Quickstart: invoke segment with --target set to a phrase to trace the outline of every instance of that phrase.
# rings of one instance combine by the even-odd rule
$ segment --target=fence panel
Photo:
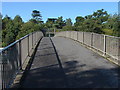
[[[36,38],[35,31],[33,34],[33,48],[35,46]]]
[[[43,36],[43,33],[41,32],[38,33],[39,39],[38,37],[39,41]]]
[[[84,32],[84,42],[86,45],[91,46],[91,33],[89,32]]]
[[[72,30],[71,32],[71,39],[75,38],[74,37],[74,34]]]
[[[1,67],[1,71],[2,79],[1,77],[2,81],[2,88],[8,88],[10,86],[14,79],[20,67],[19,56],[19,43],[17,43],[15,44],[9,48],[2,52],[2,58]]]
[[[73,31],[73,39],[76,40],[77,40],[77,31]]]
[[[83,32],[80,32],[79,30],[78,35],[78,41],[82,43],[83,43]]]
[[[106,53],[116,59],[118,59],[119,53],[118,54],[119,50],[119,42],[120,38],[116,37],[108,36],[106,36]]]
[[[22,40],[21,41],[21,54],[22,64],[23,64],[28,55],[28,37]]]
[[[32,34],[30,34],[29,37],[29,53],[32,49]]]
[[[67,31],[66,33],[64,32],[57,33],[57,37],[58,35],[61,36],[65,36],[72,39],[77,40],[80,42],[81,42],[100,51],[104,54],[102,55],[105,55],[105,53],[111,57],[112,57],[120,62],[120,38],[118,37],[111,36],[100,34],[93,33],[89,32],[82,32],[78,31],[80,32],[72,31]]]
[[[70,38],[70,32],[68,31],[66,31],[66,37]]]
[[[0,51],[0,89],[4,89],[9,88],[11,84],[12,84],[14,79],[21,68],[21,66],[24,62],[26,59],[28,55],[28,54],[32,48],[32,38],[32,34],[31,34],[27,35],[24,37],[16,41],[3,49],[1,53]],[[34,40],[33,41],[38,40],[39,39],[39,41],[42,36],[39,35],[44,35],[39,33],[38,36],[36,31],[36,37],[34,32],[33,35]],[[36,41],[37,44],[38,41]],[[35,46],[35,41],[34,44]],[[29,38],[27,37],[29,36]],[[37,37],[41,37],[39,38]]]
[[[104,35],[100,34],[93,33],[93,44],[92,44],[94,48],[95,48],[101,51],[102,52],[104,52]]]
[[[2,54],[0,52],[0,89],[2,89]]]

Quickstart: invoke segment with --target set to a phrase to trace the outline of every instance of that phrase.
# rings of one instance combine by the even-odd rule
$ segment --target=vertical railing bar
[[[2,60],[1,64],[2,62],[1,71],[1,75],[2,79],[1,77],[2,81],[2,89],[4,89],[4,67],[3,60]],[[1,58],[3,59],[3,57]]]
[[[35,46],[36,44],[36,31],[35,33]]]
[[[4,90],[5,89],[9,88],[12,82],[11,80],[14,80],[15,76],[14,78],[14,74],[17,74],[18,71],[16,70],[22,70],[22,61],[23,63],[22,58],[23,58],[22,53],[23,49],[22,48],[23,45],[21,44],[23,43],[22,40],[27,39],[25,40],[27,44],[26,44],[28,51],[28,53],[24,53],[27,54],[28,54],[28,56],[30,55],[30,51],[31,45],[33,48],[33,42],[34,44],[33,39],[33,34],[34,33],[30,34],[24,38],[24,37],[10,45],[9,47],[4,48],[4,49],[1,54],[2,54],[1,57],[0,67],[1,71],[0,69],[1,73],[0,71],[1,77],[0,75],[1,81],[1,87],[0,89]],[[8,68],[8,65],[11,64],[6,61],[6,60],[10,59],[8,60],[13,60],[14,57],[15,57],[15,60],[17,60],[15,66],[17,66],[11,69]],[[35,32],[34,34],[35,40],[34,39],[35,43],[36,44],[38,43],[40,38],[41,38],[39,32]],[[10,58],[12,54],[11,53],[9,57],[8,54],[12,52],[8,52],[11,50],[15,50],[17,49],[17,55],[13,53],[14,56],[13,57],[13,58]],[[11,46],[16,45],[17,45],[18,48],[15,49],[13,49],[15,48]],[[9,74],[8,76],[8,71],[11,71]],[[32,35],[32,38],[31,38],[30,39],[30,35]],[[32,43],[29,41],[32,39]],[[2,56],[5,55],[4,57]],[[27,52],[27,50],[25,51]],[[7,55],[8,57],[6,57]]]
[[[71,37],[71,30],[70,32],[70,39]]]
[[[118,38],[118,64],[120,64],[120,38]]]
[[[37,31],[36,33],[36,45],[37,43]]]
[[[2,60],[2,89],[4,90],[5,89],[4,78],[5,74],[4,76],[4,64]]]
[[[0,80],[1,84],[0,82],[1,86],[0,84],[0,89],[2,89],[2,56],[0,52],[1,61],[0,62],[0,74],[1,82]]]
[[[84,43],[84,31],[83,33],[83,45]]]
[[[78,30],[77,32],[77,42],[78,40]]]
[[[38,31],[37,33],[37,44],[38,42]]]
[[[33,32],[32,34],[32,50],[33,48]]]
[[[22,52],[21,47],[22,49],[21,41],[20,39],[19,44],[19,60],[20,66],[20,70],[22,70]]]
[[[91,33],[91,47],[93,47],[93,33]]]
[[[104,51],[102,52],[104,52],[103,56],[107,55],[106,54],[106,35],[104,35]]]
[[[29,34],[27,38],[28,38],[28,56],[30,56],[29,51]]]

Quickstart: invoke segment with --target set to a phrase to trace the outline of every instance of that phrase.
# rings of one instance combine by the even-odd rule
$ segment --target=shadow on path
[[[26,75],[23,82],[22,83],[21,88],[112,88],[116,87],[117,88],[119,84],[119,81],[117,77],[119,77],[118,74],[120,69],[119,68],[107,69],[96,69],[96,68],[89,70],[85,70],[83,71],[78,69],[79,66],[79,68],[83,68],[87,65],[85,64],[78,65],[79,62],[75,60],[68,61],[61,63],[61,61],[57,55],[58,55],[53,44],[52,44],[50,39],[48,38],[43,38],[37,50],[33,61],[31,64],[31,66]],[[65,67],[63,69],[62,65],[63,63]],[[107,79],[108,77],[112,77],[108,79]],[[115,71],[113,74],[112,71]],[[50,47],[52,48],[47,48]]]

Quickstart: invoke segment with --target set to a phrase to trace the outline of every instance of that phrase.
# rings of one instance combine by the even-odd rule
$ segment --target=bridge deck
[[[90,50],[86,49],[86,48],[81,46],[78,42],[68,39],[60,37],[53,37],[52,40],[56,48],[55,50],[54,47],[49,37],[44,37],[41,41],[38,47],[32,64],[30,69],[25,78],[22,84],[22,88],[65,88],[65,87],[72,88],[97,88],[102,87],[100,88],[107,87],[118,87],[119,82],[118,73],[118,67],[115,65],[107,61],[107,60],[95,53]],[[57,50],[57,54],[56,52]]]

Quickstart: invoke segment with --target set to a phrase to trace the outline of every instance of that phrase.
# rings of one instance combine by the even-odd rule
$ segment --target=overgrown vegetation
[[[0,31],[1,34],[2,32],[2,47],[4,47],[8,45],[18,39],[30,33],[38,30],[45,31],[48,29],[52,31],[56,30],[57,31],[72,31],[70,30],[77,31],[94,32],[94,33],[105,34],[109,35],[120,36],[120,24],[119,17],[117,14],[113,15],[109,15],[106,10],[105,12],[104,9],[94,11],[92,15],[88,15],[84,17],[80,16],[78,16],[74,19],[76,20],[75,23],[72,23],[72,20],[69,18],[65,20],[64,21],[62,16],[61,16],[57,18],[48,18],[48,20],[44,23],[42,20],[41,12],[37,10],[33,10],[31,16],[32,14],[32,18],[27,22],[23,22],[21,16],[17,15],[13,18],[15,19],[10,19],[12,18],[6,15],[2,20],[2,31]],[[1,19],[2,17],[2,15],[0,15]]]
[[[27,34],[28,34],[34,31],[41,30],[43,25],[42,18],[42,17],[39,11],[35,10],[32,12],[32,19],[31,19],[27,22],[23,22],[22,18],[18,15],[15,16],[14,19],[10,19],[12,18],[6,15],[2,20],[2,47],[4,47],[8,45],[18,39],[26,35]]]

